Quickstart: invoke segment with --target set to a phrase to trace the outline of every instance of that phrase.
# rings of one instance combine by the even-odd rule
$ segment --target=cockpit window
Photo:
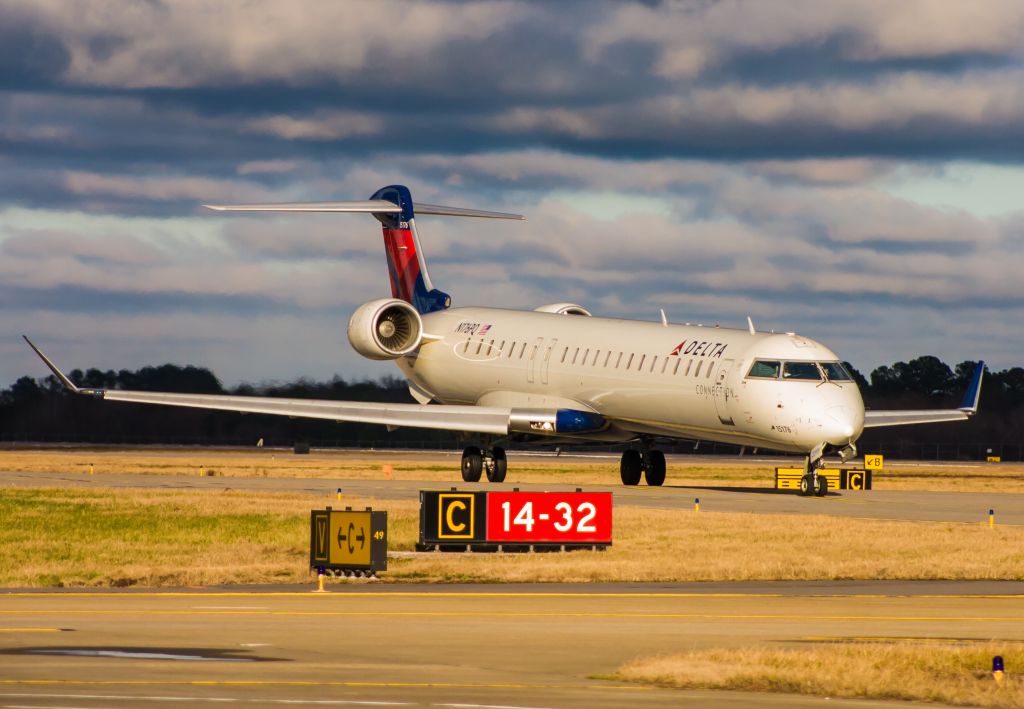
[[[783,371],[783,380],[821,381],[821,374],[815,362],[786,362]]]
[[[827,379],[830,381],[851,381],[852,378],[841,362],[822,362],[820,365],[824,371]]]
[[[778,378],[781,366],[779,361],[774,361],[756,360],[752,366],[748,374],[749,377],[769,378],[774,379]]]

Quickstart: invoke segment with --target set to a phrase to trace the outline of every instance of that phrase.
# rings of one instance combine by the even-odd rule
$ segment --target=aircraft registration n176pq
[[[481,218],[524,219],[519,215],[414,203],[407,187],[396,185],[381,188],[367,201],[207,206],[217,211],[238,211],[370,213],[381,223],[392,296],[360,305],[349,321],[348,338],[355,351],[372,360],[395,360],[419,405],[207,395],[79,388],[33,344],[29,344],[70,391],[117,401],[257,413],[459,431],[471,442],[462,454],[462,480],[502,482],[506,476],[508,443],[632,443],[621,457],[621,478],[624,485],[663,485],[666,471],[665,457],[655,444],[664,439],[708,440],[803,454],[806,468],[800,487],[801,495],[825,495],[828,483],[817,473],[826,454],[836,453],[845,461],[856,454],[856,442],[866,427],[964,420],[976,412],[984,364],[979,362],[960,409],[866,412],[857,386],[834,351],[800,334],[756,332],[750,320],[746,329],[695,326],[595,317],[581,305],[560,302],[525,311],[485,307],[452,307],[452,298],[432,285],[416,228],[415,214]]]

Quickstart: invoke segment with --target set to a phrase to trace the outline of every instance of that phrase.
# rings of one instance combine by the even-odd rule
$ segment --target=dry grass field
[[[46,448],[42,449],[0,449],[0,469],[25,472],[88,474],[91,466],[96,473],[163,474],[199,475],[238,476],[417,480],[447,482],[458,481],[459,457],[455,452],[360,452],[315,450],[309,455],[296,455],[285,449],[176,449]],[[874,488],[899,490],[1024,492],[1024,464],[988,464],[981,462],[919,464],[892,462],[883,473],[875,474]],[[613,456],[564,459],[551,456],[527,456],[511,454],[517,483],[619,484],[618,462]],[[724,458],[718,463],[669,461],[667,484],[699,485],[710,484],[749,487],[772,487],[772,463]]]
[[[805,649],[758,648],[697,651],[634,661],[621,668],[614,679],[681,688],[784,692],[833,697],[919,701],[983,707],[1016,708],[1024,706],[1024,682],[1019,675],[1024,665],[1024,645],[1017,643],[969,643],[942,645],[901,641],[894,643],[853,643],[831,644]],[[1004,656],[1007,674],[1001,685],[995,682],[989,670],[993,655]]]
[[[614,512],[615,544],[607,551],[558,554],[402,554],[390,560],[386,582],[409,580],[437,582],[685,581],[831,579],[1024,579],[1024,530],[1017,527],[852,519],[813,515],[778,515],[655,510],[621,507]],[[312,581],[308,565],[309,513],[311,507],[332,504],[331,497],[318,502],[307,495],[201,490],[23,488],[0,490],[0,587],[107,586],[169,586],[244,583],[299,583]],[[389,549],[411,553],[418,537],[418,505],[414,502],[345,499],[345,505],[389,510]],[[820,542],[808,548],[808,534]]]

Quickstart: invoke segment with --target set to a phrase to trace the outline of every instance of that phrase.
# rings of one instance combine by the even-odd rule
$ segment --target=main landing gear
[[[649,449],[643,452],[633,449],[623,451],[620,464],[620,474],[623,485],[634,486],[639,484],[642,474],[648,486],[660,486],[664,483],[666,475],[666,460],[663,451]]]
[[[506,476],[507,468],[507,459],[505,449],[496,446],[485,450],[475,446],[469,446],[464,449],[462,456],[462,477],[465,482],[478,482],[484,472],[489,482],[498,483],[503,482]]]

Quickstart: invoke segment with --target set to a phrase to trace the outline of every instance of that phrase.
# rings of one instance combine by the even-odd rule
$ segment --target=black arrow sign
[[[366,541],[365,530],[362,528],[360,528],[360,534],[356,538],[360,543],[360,549],[363,549],[365,546],[365,539]]]

